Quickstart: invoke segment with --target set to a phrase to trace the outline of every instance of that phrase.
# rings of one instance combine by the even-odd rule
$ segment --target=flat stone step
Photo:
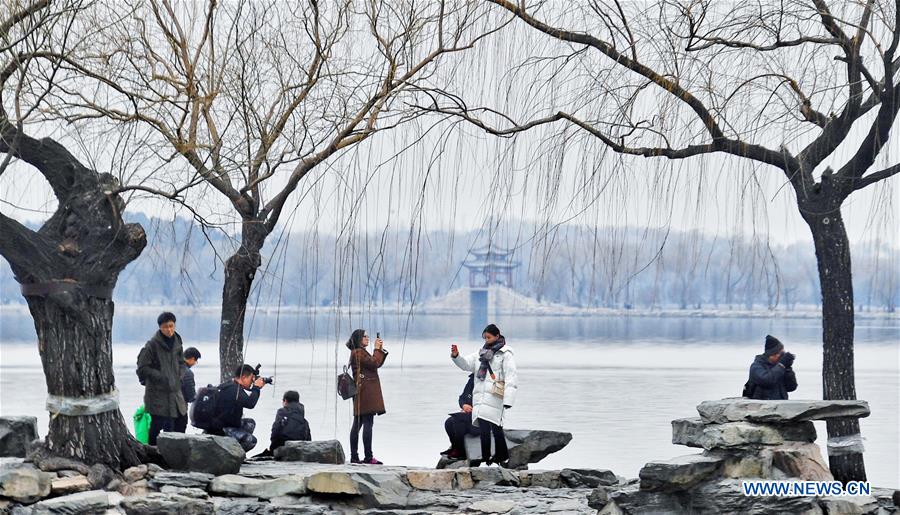
[[[782,400],[776,401],[754,400],[743,398],[727,398],[727,399],[704,401],[696,407],[704,423],[722,423],[743,421],[777,423],[786,423],[803,421],[824,420],[834,418],[863,418],[871,414],[867,401],[855,400]]]

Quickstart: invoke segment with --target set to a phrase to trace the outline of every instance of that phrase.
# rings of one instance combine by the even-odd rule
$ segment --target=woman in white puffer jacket
[[[505,410],[511,408],[515,400],[517,389],[517,370],[512,349],[506,345],[505,338],[495,324],[489,324],[483,332],[484,345],[479,351],[462,357],[455,345],[451,349],[451,357],[456,365],[464,371],[474,373],[473,406],[472,415],[473,425],[479,425],[481,436],[482,459],[488,464],[495,463],[503,465],[509,458],[503,427],[503,423]],[[495,453],[491,456],[491,434],[495,441]]]

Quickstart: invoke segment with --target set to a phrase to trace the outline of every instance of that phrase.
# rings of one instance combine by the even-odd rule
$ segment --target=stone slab
[[[743,421],[777,423],[785,423],[803,421],[823,420],[846,417],[855,418],[866,417],[871,413],[867,401],[855,400],[777,400],[767,401],[742,398],[726,398],[728,399],[704,401],[697,407],[698,412],[705,423],[722,423]]]
[[[270,479],[250,478],[237,475],[225,475],[214,478],[209,485],[209,492],[234,496],[242,496],[268,499],[288,495],[303,495],[307,493],[306,476],[292,475]]]
[[[677,457],[666,461],[650,461],[639,471],[640,485],[641,490],[660,491],[676,491],[685,490],[715,475],[720,469],[723,463],[722,458],[715,456],[705,456],[701,454],[696,454]]]

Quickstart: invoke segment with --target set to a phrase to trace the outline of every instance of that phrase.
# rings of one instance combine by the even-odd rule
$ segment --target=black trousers
[[[505,435],[502,427],[482,419],[478,419],[478,423],[480,430],[482,457],[483,460],[491,459],[494,462],[505,462],[509,457],[508,448],[505,439]],[[493,433],[495,452],[493,456],[491,454],[491,436]]]
[[[472,424],[472,414],[462,412],[452,414],[445,422],[445,429],[451,444],[451,449],[455,450],[459,455],[465,456],[465,436],[468,434],[479,436],[480,432],[479,427]]]
[[[151,423],[149,428],[148,443],[150,445],[157,445],[157,439],[160,432],[164,431],[173,432],[175,418],[169,417],[165,417],[151,414]]]
[[[362,435],[365,455],[363,459],[368,460],[373,458],[372,447],[372,433],[375,414],[365,414],[367,415],[354,416],[353,424],[351,428],[350,438],[351,458],[358,460],[358,444],[360,427],[362,429]]]
[[[188,421],[188,415],[184,414],[174,419],[173,428],[172,430],[175,432],[185,433]]]

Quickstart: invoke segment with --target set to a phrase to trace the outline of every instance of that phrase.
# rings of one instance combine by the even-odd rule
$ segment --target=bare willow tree
[[[103,84],[101,90],[71,87],[57,104],[57,115],[70,123],[89,123],[98,116],[118,126],[135,125],[146,131],[138,143],[144,148],[153,148],[165,165],[149,177],[132,179],[128,188],[156,194],[182,202],[221,206],[240,222],[240,243],[226,262],[220,331],[220,371],[224,380],[242,360],[244,324],[249,293],[262,262],[261,249],[278,224],[292,194],[310,172],[337,155],[376,134],[410,121],[421,114],[409,108],[410,99],[420,94],[443,56],[472,47],[482,36],[475,32],[482,8],[468,2],[304,2],[254,1],[173,3],[166,0],[149,0],[129,3],[109,2],[103,15],[120,21],[99,32],[95,51],[83,53],[63,65]],[[199,184],[211,195],[190,199],[191,188]]]
[[[528,26],[538,43],[516,46],[545,49],[522,57],[517,73],[529,69],[535,82],[514,79],[509,95],[529,105],[563,104],[564,108],[552,113],[529,112],[504,106],[476,106],[456,97],[434,105],[437,111],[454,114],[492,134],[507,137],[557,122],[564,123],[564,132],[574,131],[621,155],[680,160],[705,156],[725,168],[747,163],[755,170],[771,170],[792,187],[798,211],[812,233],[818,265],[823,310],[823,395],[825,399],[855,399],[854,360],[854,303],[849,242],[840,208],[847,198],[900,172],[897,156],[885,152],[900,106],[900,58],[896,55],[900,38],[900,0],[789,0],[748,2],[672,1],[627,2],[596,0],[583,4],[491,0],[498,12]],[[830,469],[839,481],[864,480],[865,474],[858,420],[828,420]]]
[[[114,191],[120,186],[115,177],[90,169],[54,138],[35,136],[47,127],[33,124],[35,116],[52,96],[56,81],[63,75],[58,65],[84,42],[77,36],[85,27],[78,23],[82,2],[19,1],[4,0],[0,22],[0,148],[0,173],[22,175],[27,167],[33,167],[48,183],[58,203],[54,213],[35,231],[11,217],[0,213],[0,253],[10,264],[33,318],[49,396],[47,404],[52,416],[44,448],[52,455],[122,468],[138,464],[145,455],[142,446],[132,438],[120,412],[113,372],[111,338],[114,305],[111,298],[119,273],[142,252],[147,242],[142,226],[122,222],[123,199]]]

